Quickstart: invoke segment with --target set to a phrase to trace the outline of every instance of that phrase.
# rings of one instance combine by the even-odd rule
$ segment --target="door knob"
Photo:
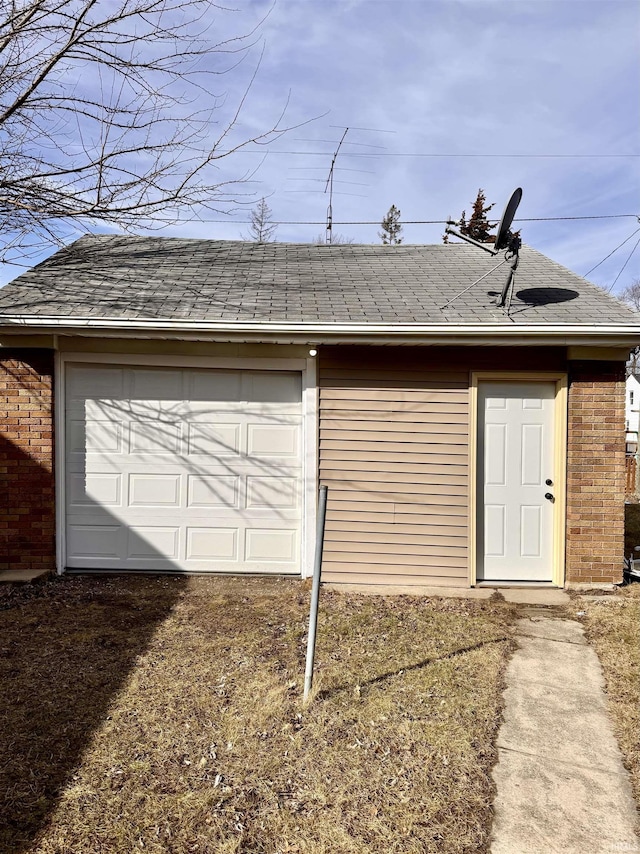
[[[550,478],[546,479],[545,484],[548,486],[552,486],[553,484],[553,482]]]
[[[551,493],[547,492],[544,497],[546,499],[550,501],[554,501],[554,497]]]

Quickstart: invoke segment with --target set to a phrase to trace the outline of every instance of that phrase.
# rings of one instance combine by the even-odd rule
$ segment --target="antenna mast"
[[[325,193],[329,192],[329,202],[327,210],[326,237],[326,243],[331,245],[332,241],[332,207],[333,185],[334,169],[338,154],[348,132],[349,128],[347,127],[342,135],[332,159],[328,177],[325,186]]]

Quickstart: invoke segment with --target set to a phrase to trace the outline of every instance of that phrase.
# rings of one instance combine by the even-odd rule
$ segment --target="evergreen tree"
[[[480,188],[472,207],[472,213],[467,223],[465,210],[464,209],[458,222],[458,230],[463,234],[467,235],[478,242],[487,243],[494,243],[496,235],[490,233],[492,227],[487,218],[488,212],[494,207],[494,203],[486,206],[486,198],[483,190]],[[443,242],[448,243],[448,234],[443,235]]]
[[[494,203],[486,205],[486,198],[483,190],[480,188],[473,204],[472,212],[468,222],[465,226],[466,230],[461,232],[466,234],[479,242],[485,242],[487,243],[495,241],[495,235],[490,234],[491,226],[487,218],[488,212],[494,207]]]
[[[272,216],[272,211],[263,197],[258,203],[250,215],[249,236],[247,239],[259,243],[271,242],[275,240],[274,235],[278,227],[271,222]]]
[[[394,245],[401,244],[404,238],[401,236],[402,228],[400,221],[401,212],[393,203],[388,212],[381,222],[382,231],[379,232],[379,236],[382,240],[382,243],[386,245]]]

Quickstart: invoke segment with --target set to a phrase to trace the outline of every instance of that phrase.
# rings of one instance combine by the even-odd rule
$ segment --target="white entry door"
[[[478,388],[478,518],[477,579],[487,581],[522,582],[551,582],[553,578],[553,533],[555,508],[554,431],[555,382],[482,382]]]

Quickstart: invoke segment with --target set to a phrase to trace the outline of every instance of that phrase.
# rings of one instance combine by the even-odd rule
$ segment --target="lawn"
[[[606,681],[610,712],[616,734],[626,765],[629,770],[636,801],[640,806],[640,584],[634,582],[611,596],[604,596],[598,601],[578,597],[574,600],[573,607],[579,606],[587,637],[596,650],[602,665]]]
[[[503,672],[513,645],[514,609],[496,597],[483,601],[361,596],[322,591],[318,632],[317,673],[313,699],[305,708],[301,701],[309,595],[299,581],[268,579],[123,577],[57,579],[40,586],[0,590],[0,682],[4,691],[0,712],[0,851],[66,854],[153,852],[244,854],[372,852],[483,852],[489,843],[493,789],[490,772],[496,757],[494,739],[500,720]]]

